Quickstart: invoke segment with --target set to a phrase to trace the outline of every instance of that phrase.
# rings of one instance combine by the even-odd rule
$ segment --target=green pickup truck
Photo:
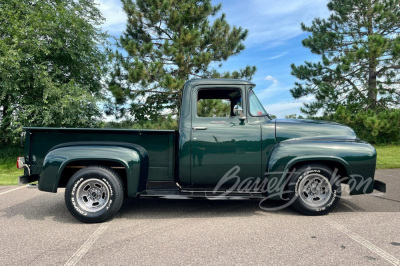
[[[121,207],[125,198],[151,197],[179,199],[205,198],[210,199],[242,199],[279,200],[290,203],[296,210],[307,215],[327,214],[336,206],[340,198],[342,183],[349,185],[351,195],[370,193],[375,189],[385,192],[385,184],[374,179],[376,163],[376,151],[371,145],[359,139],[351,128],[336,123],[308,120],[287,120],[271,119],[253,91],[255,85],[248,81],[225,79],[190,80],[184,85],[179,118],[179,130],[127,130],[105,129],[49,128],[26,128],[21,140],[25,148],[25,156],[17,158],[17,168],[24,168],[24,175],[19,178],[20,185],[37,181],[39,190],[56,193],[59,188],[65,188],[65,203],[72,215],[83,222],[103,222],[114,216]],[[207,103],[213,99],[226,106],[223,111],[208,107],[206,113]]]

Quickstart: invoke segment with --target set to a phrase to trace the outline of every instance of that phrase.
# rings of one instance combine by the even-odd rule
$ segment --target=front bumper
[[[37,175],[32,175],[30,176],[20,176],[18,180],[18,185],[20,186],[26,184],[27,184],[38,181],[39,180],[39,176]]]
[[[386,184],[383,182],[382,181],[374,180],[374,189],[378,191],[386,193]]]

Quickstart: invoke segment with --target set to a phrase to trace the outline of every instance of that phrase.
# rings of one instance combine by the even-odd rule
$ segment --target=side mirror
[[[235,105],[233,109],[234,114],[238,117],[241,122],[243,122],[247,119],[246,118],[243,113],[243,110],[241,106]]]

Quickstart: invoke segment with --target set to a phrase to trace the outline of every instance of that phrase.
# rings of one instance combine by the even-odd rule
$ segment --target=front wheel
[[[103,222],[109,219],[115,215],[121,207],[124,199],[124,191],[121,180],[116,172],[109,168],[98,166],[89,166],[80,170],[73,175],[66,186],[65,195],[65,200],[67,208],[74,217],[81,221],[89,223]]]
[[[325,166],[317,164],[310,164],[299,168],[293,176],[289,185],[290,197],[292,198],[293,202],[292,206],[298,211],[307,215],[323,215],[328,213],[333,210],[339,201],[341,194],[341,184],[334,178],[332,170]]]

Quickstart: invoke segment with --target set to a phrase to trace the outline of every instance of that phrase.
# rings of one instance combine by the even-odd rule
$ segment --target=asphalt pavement
[[[322,265],[399,265],[400,257],[400,169],[377,170],[376,179],[387,183],[387,193],[383,194],[376,191],[371,195],[344,196],[335,211],[325,216],[312,217],[300,215],[290,208],[271,212],[260,210],[258,201],[165,200],[161,199],[151,199],[127,200],[119,214],[111,221],[101,224],[85,224],[78,221],[70,215],[65,206],[63,189],[56,194],[39,191],[35,188],[8,186],[0,187],[0,265],[183,265],[245,265],[274,264],[285,265],[289,264]],[[275,203],[265,203],[273,207]]]

